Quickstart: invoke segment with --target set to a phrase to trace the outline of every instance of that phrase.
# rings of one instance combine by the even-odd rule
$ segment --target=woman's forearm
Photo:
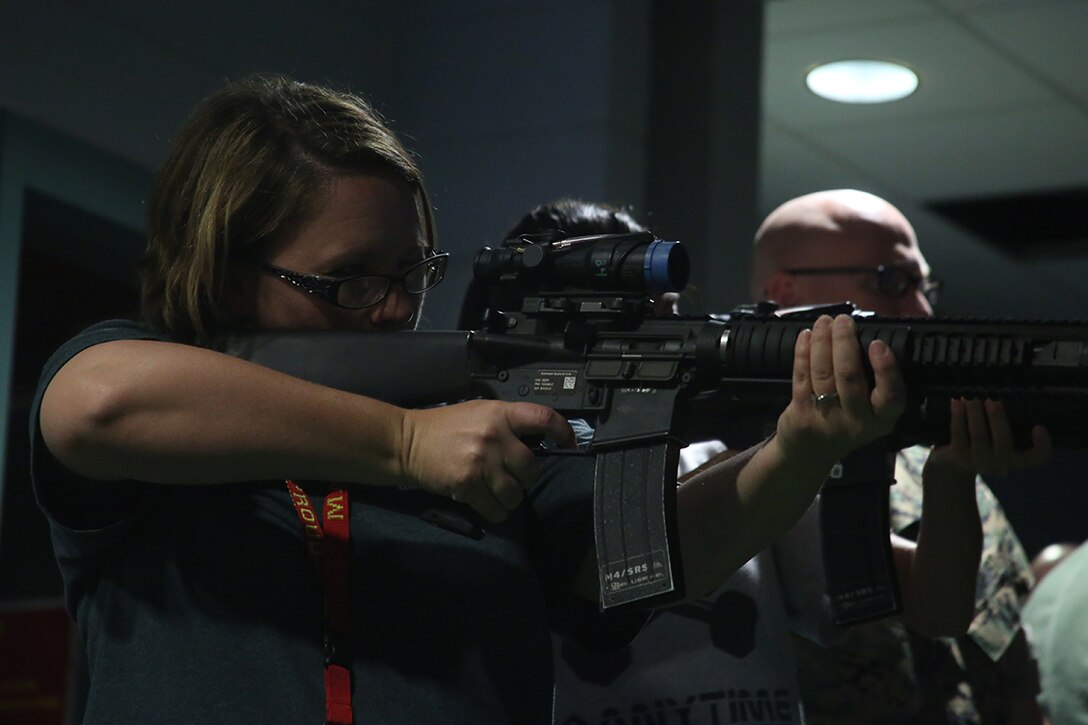
[[[678,518],[685,573],[689,596],[698,597],[714,589],[755,554],[771,545],[801,517],[810,505],[834,461],[798,460],[785,454],[778,439],[773,437],[768,442],[701,470],[683,483],[678,490]]]
[[[73,357],[54,377],[43,398],[40,423],[46,446],[63,465],[87,478],[106,480],[130,479],[165,484],[207,484],[285,478],[417,487],[467,504],[489,521],[501,521],[522,502],[523,492],[535,482],[539,463],[521,438],[543,435],[563,446],[574,446],[574,435],[568,423],[552,409],[534,404],[478,400],[425,410],[405,410],[373,399],[314,384],[209,350],[164,342],[118,341],[93,346]]]
[[[308,383],[216,352],[185,345],[148,341],[120,341],[98,344],[79,353],[56,374],[43,397],[40,424],[45,443],[61,464],[91,479],[134,479],[160,483],[212,483],[282,477],[391,483],[400,475],[397,451],[404,411],[383,403]]]

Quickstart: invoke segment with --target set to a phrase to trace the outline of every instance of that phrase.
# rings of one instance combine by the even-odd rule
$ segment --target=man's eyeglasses
[[[942,285],[941,281],[912,273],[908,268],[895,265],[882,265],[875,267],[849,266],[813,268],[793,268],[784,270],[787,274],[796,275],[876,274],[879,291],[886,296],[894,298],[902,297],[917,289],[921,292],[932,307],[936,305]]]
[[[444,276],[449,254],[434,250],[431,255],[409,267],[399,275],[364,274],[336,277],[298,273],[266,263],[262,264],[262,268],[311,294],[341,308],[356,310],[372,307],[383,301],[394,283],[400,284],[408,294],[418,295],[434,287],[441,282]]]

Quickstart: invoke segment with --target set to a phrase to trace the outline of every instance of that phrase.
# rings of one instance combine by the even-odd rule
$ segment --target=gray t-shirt
[[[90,680],[85,723],[100,723],[323,723],[324,716],[322,588],[283,481],[191,486],[85,480],[64,469],[45,448],[37,421],[42,394],[55,373],[78,352],[94,344],[123,339],[162,339],[152,331],[128,321],[96,325],[62,347],[45,367],[31,418],[33,479],[38,502],[48,519],[69,610],[76,620],[86,648]],[[364,486],[351,487],[351,550],[349,572],[356,723],[545,723],[549,719],[552,685],[549,627],[571,622],[570,613],[585,612],[584,623],[593,621],[594,607],[568,595],[574,571],[592,545],[592,458],[544,458],[541,477],[524,504],[501,525],[488,525],[459,504],[418,491]],[[322,510],[321,485],[306,486],[316,511]],[[458,525],[434,525],[435,511]]]

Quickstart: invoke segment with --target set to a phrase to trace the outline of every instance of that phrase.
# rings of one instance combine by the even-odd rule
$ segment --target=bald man
[[[755,300],[771,299],[784,306],[831,303],[849,300],[861,308],[883,315],[901,317],[929,317],[933,312],[931,301],[938,287],[929,277],[929,267],[918,246],[914,230],[906,218],[891,204],[869,193],[853,190],[836,190],[809,194],[786,202],[771,213],[756,232],[750,292]]]
[[[853,627],[832,647],[821,647],[795,637],[803,703],[808,723],[1041,723],[1035,700],[1039,682],[1020,625],[1020,612],[1033,581],[1027,557],[993,494],[974,472],[1001,474],[1046,460],[1049,441],[1037,429],[1032,450],[1017,453],[995,444],[1005,418],[998,406],[974,402],[958,407],[970,430],[968,447],[915,448],[899,453],[891,499],[892,530],[911,539],[918,537],[924,495],[929,525],[947,498],[973,489],[978,511],[964,508],[944,518],[940,526],[951,532],[982,527],[982,555],[976,589],[976,610],[967,635],[956,639],[926,639],[891,621]],[[909,222],[900,211],[883,199],[865,192],[843,189],[813,193],[786,202],[769,215],[756,233],[750,288],[751,296],[793,306],[851,301],[859,307],[890,317],[930,317],[938,289]]]

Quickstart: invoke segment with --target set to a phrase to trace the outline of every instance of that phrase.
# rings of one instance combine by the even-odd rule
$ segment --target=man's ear
[[[794,288],[794,276],[785,272],[779,271],[772,274],[768,279],[763,290],[765,299],[774,301],[783,307],[790,307],[796,305],[796,294]]]

